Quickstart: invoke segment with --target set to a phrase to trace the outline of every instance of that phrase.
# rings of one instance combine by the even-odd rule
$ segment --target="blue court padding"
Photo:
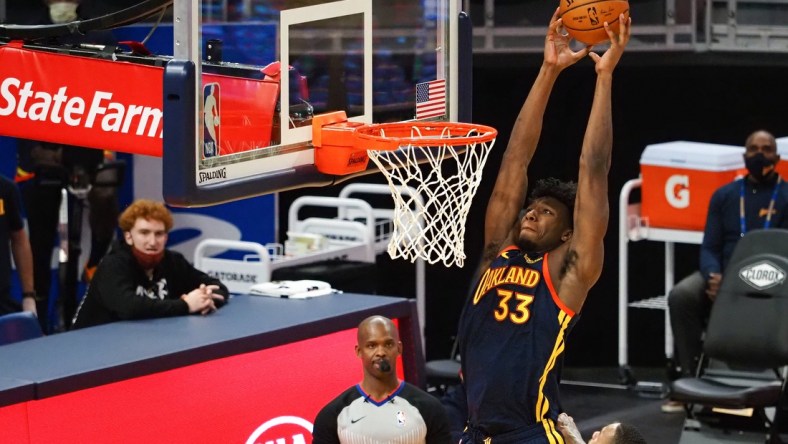
[[[0,406],[11,405],[34,399],[35,399],[35,382],[25,379],[11,378],[0,376]]]
[[[209,316],[187,316],[118,322],[30,340],[0,347],[0,375],[8,379],[0,379],[0,407],[11,403],[54,396],[194,364],[278,346],[357,327],[360,321],[371,315],[381,315],[400,320],[399,327],[403,342],[408,344],[403,352],[405,379],[417,385],[422,383],[424,365],[421,348],[415,302],[402,298],[344,293],[306,300],[295,300],[242,295],[232,298],[227,305]],[[36,384],[35,394],[27,392],[28,398],[20,399],[28,386],[23,380]],[[119,346],[124,344],[147,344],[143,347]]]

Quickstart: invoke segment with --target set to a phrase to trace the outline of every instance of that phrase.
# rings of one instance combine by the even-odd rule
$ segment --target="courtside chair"
[[[460,372],[461,368],[460,357],[458,353],[458,340],[455,338],[452,345],[450,357],[446,359],[429,360],[425,364],[426,381],[428,388],[437,391],[437,395],[442,395],[447,391],[449,387],[460,384]]]
[[[693,421],[698,406],[734,409],[754,408],[754,414],[763,420],[767,443],[780,443],[780,424],[785,423],[786,395],[785,368],[788,363],[788,229],[753,230],[740,239],[724,272],[720,290],[713,305],[704,343],[704,356],[697,376],[678,379],[671,385],[671,399],[687,404],[688,420]],[[759,370],[773,376],[769,379],[720,377],[703,364],[709,360],[719,361],[732,369],[750,369],[753,375]],[[767,408],[775,408],[774,417],[770,419],[766,414]]]
[[[18,312],[0,316],[0,346],[43,336],[43,334],[36,316],[29,312]]]

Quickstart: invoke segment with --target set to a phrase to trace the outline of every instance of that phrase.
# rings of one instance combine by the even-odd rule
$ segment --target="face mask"
[[[745,166],[752,178],[758,181],[760,181],[774,169],[774,161],[767,159],[765,155],[760,151],[752,156],[744,156]]]
[[[49,4],[49,13],[51,21],[55,24],[61,24],[75,21],[78,17],[77,13],[78,3],[62,1]]]
[[[152,254],[148,254],[143,252],[139,250],[132,245],[131,248],[133,255],[137,261],[144,270],[148,270],[152,269],[161,262],[164,255],[164,249],[160,253]]]

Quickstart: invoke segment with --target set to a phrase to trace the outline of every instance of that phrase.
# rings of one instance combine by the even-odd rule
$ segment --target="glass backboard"
[[[312,144],[312,116],[343,110],[351,121],[373,123],[418,120],[461,121],[463,103],[470,104],[470,64],[462,64],[462,47],[470,54],[470,41],[466,46],[457,38],[464,21],[470,31],[469,19],[460,17],[459,0],[290,0],[195,2],[176,0],[173,7],[174,61],[167,65],[164,84],[164,194],[169,204],[180,206],[201,206],[299,187],[329,185],[345,178],[320,173],[314,166],[314,148]],[[464,77],[468,86],[458,95]]]

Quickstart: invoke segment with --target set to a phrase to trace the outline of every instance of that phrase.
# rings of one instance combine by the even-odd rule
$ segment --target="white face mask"
[[[63,1],[54,2],[49,5],[49,14],[53,23],[58,24],[66,23],[74,21],[78,18],[77,13],[78,3]]]

